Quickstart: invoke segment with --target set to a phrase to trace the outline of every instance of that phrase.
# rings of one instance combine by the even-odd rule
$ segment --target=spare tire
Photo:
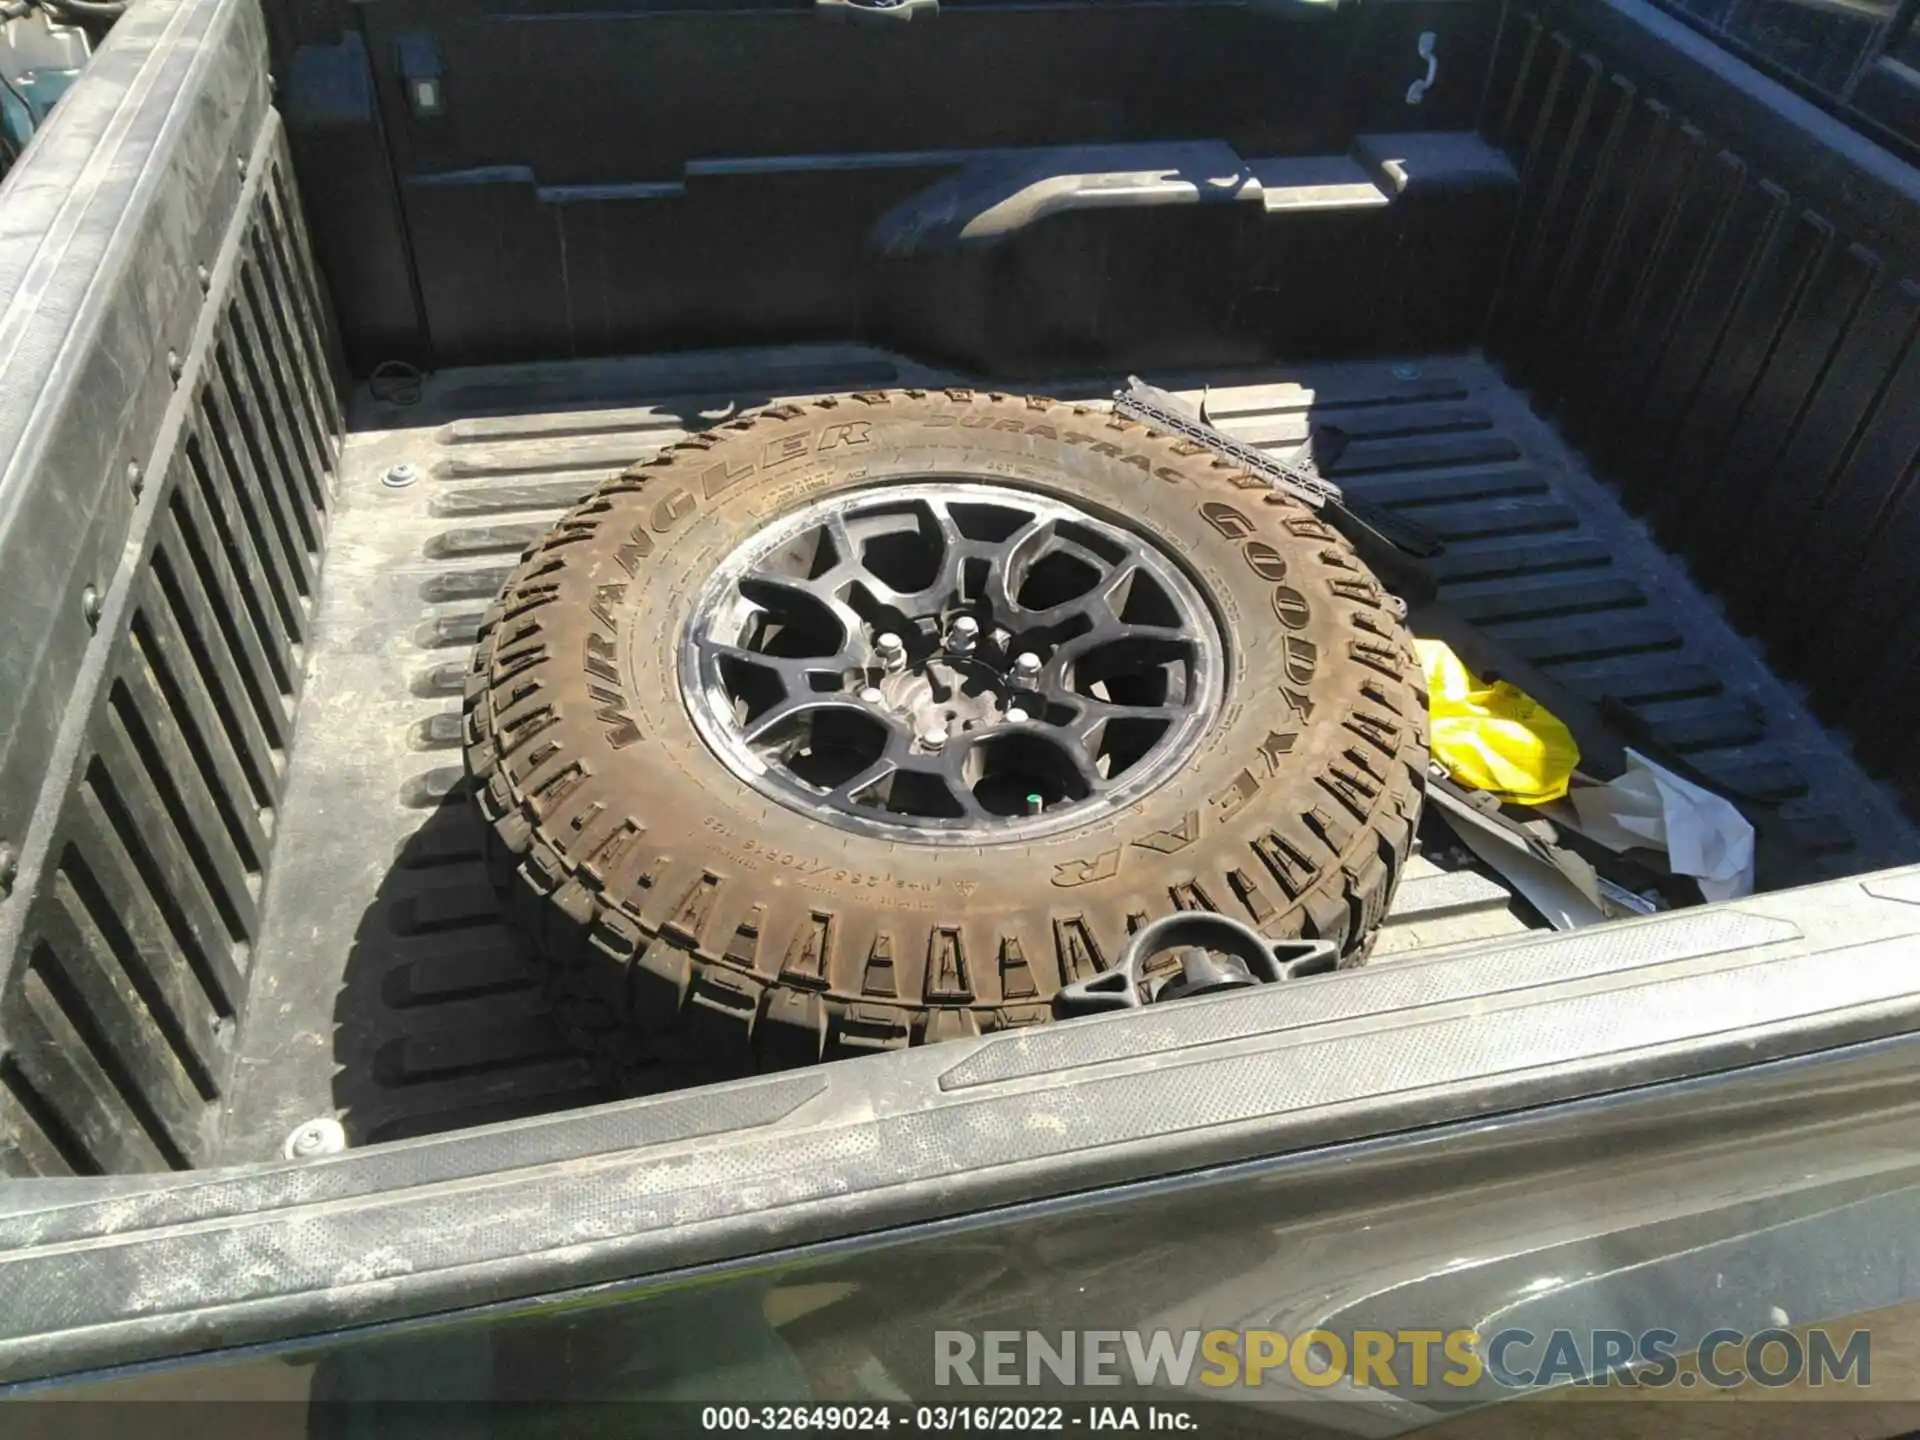
[[[1416,827],[1426,763],[1425,700],[1401,611],[1331,528],[1293,500],[1201,447],[1087,406],[959,391],[871,393],[775,407],[683,440],[603,486],[530,550],[486,616],[467,693],[467,763],[513,906],[571,996],[594,995],[613,1023],[576,1028],[620,1049],[691,1017],[778,1066],[1046,1021],[1054,992],[1111,964],[1132,928],[1177,908],[1215,908],[1275,936],[1326,939],[1357,963],[1382,919]]]

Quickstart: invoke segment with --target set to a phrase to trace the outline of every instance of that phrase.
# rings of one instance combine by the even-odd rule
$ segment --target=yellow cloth
[[[1536,806],[1565,795],[1570,775],[1580,759],[1578,747],[1564,723],[1522,691],[1503,681],[1487,685],[1471,673],[1446,643],[1418,639],[1417,646],[1430,691],[1431,752],[1458,784],[1492,793],[1505,801]]]

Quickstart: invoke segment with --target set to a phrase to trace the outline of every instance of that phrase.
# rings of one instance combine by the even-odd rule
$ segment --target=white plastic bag
[[[1672,871],[1694,877],[1709,902],[1737,899],[1752,892],[1754,875],[1754,830],[1732,803],[1688,781],[1628,749],[1626,773],[1603,786],[1577,786],[1569,792],[1583,834],[1615,852],[1637,847],[1665,851]]]

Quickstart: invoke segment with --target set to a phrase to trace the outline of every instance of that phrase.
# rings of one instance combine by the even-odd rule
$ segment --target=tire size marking
[[[775,866],[792,870],[799,874],[860,888],[914,892],[930,894],[936,891],[939,882],[911,880],[895,876],[886,876],[850,869],[814,855],[769,845],[753,837],[739,837],[736,843],[745,855]],[[724,827],[710,820],[708,827],[727,834]]]

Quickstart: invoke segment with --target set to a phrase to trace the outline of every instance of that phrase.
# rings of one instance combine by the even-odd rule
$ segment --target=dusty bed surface
[[[501,927],[481,863],[481,830],[461,787],[459,702],[466,660],[482,610],[526,544],[606,475],[714,419],[772,401],[834,391],[966,383],[864,347],[802,347],[448,372],[428,380],[411,406],[360,393],[341,463],[325,573],[305,659],[306,679],[221,1153],[229,1161],[265,1159],[300,1121],[338,1112],[356,1145],[609,1099],[584,1061],[574,1057],[515,943]],[[1447,601],[1576,691],[1628,704],[1666,745],[1738,792],[1771,797],[1795,880],[1812,880],[1913,859],[1920,847],[1892,804],[1544,423],[1477,355],[1147,377],[1197,397],[1204,384],[1213,420],[1241,438],[1288,455],[1320,418],[1353,437],[1332,474],[1355,493],[1412,512],[1449,542],[1437,564]],[[1383,958],[1525,930],[1529,912],[1428,825],[1376,953]],[[1029,386],[1066,398],[1109,394],[1111,379]],[[664,1089],[704,1077],[666,1059],[641,1083]],[[412,484],[387,483],[396,465],[415,467]]]

